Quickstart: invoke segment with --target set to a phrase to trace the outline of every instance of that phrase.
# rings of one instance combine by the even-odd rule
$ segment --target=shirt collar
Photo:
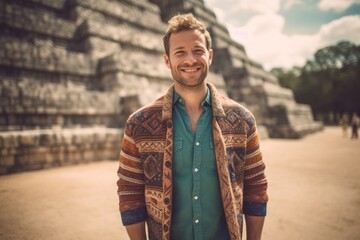
[[[222,106],[222,98],[217,91],[214,85],[210,83],[207,83],[208,88],[211,96],[211,103],[214,117],[215,116],[225,116],[225,114],[224,110]],[[175,100],[173,96],[174,94],[174,84],[172,84],[169,89],[167,93],[164,96],[163,103],[162,116],[162,120],[171,119],[172,113],[172,108],[174,101]]]
[[[207,92],[205,98],[201,103],[202,106],[204,107],[211,106],[211,94],[209,89],[208,87]],[[173,101],[173,105],[175,105],[179,102],[184,103],[184,101],[178,93],[174,90]]]
[[[173,96],[173,105],[175,105],[181,100],[182,100],[179,94],[177,94],[177,93],[174,89]]]

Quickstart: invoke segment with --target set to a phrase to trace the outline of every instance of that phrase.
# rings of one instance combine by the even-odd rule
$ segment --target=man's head
[[[172,76],[175,81],[175,87],[180,86],[189,88],[204,86],[205,82],[212,60],[213,52],[211,48],[211,38],[204,24],[199,21],[191,14],[184,14],[175,16],[169,20],[169,26],[164,38],[165,53],[164,58],[166,64],[171,71]]]
[[[176,33],[182,31],[198,29],[205,37],[207,50],[210,50],[212,46],[211,38],[209,33],[206,28],[205,24],[198,20],[191,14],[178,14],[170,19],[168,22],[168,27],[163,38],[163,42],[166,55],[170,56],[169,55],[169,45],[170,37],[172,33]]]

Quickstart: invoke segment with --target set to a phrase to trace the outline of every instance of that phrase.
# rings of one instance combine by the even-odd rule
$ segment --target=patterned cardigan
[[[131,115],[126,124],[122,145],[118,173],[119,179],[117,183],[122,221],[125,226],[147,220],[149,239],[170,239],[171,216],[172,210],[172,167],[173,135],[172,104],[174,87],[172,86],[166,95],[158,99],[151,104],[140,109]],[[265,168],[259,146],[259,138],[253,114],[236,102],[219,95],[213,85],[208,83],[212,98],[213,120],[213,133],[218,174],[224,210],[229,233],[232,240],[240,240],[242,234],[243,214],[264,216],[266,212],[267,192],[267,182],[264,172]]]

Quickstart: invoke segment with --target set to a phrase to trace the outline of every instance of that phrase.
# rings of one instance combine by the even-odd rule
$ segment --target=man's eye
[[[205,51],[198,49],[200,50],[196,50],[195,53],[198,54],[203,54],[204,52]]]
[[[176,51],[178,52],[175,52],[175,55],[179,56],[177,55],[183,55],[185,53],[182,51]]]

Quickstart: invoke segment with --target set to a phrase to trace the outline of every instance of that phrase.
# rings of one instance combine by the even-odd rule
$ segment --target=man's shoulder
[[[224,109],[225,110],[229,111],[233,111],[240,112],[248,114],[252,114],[250,110],[242,104],[228,97],[220,95],[220,100]]]
[[[256,120],[255,119],[254,114],[246,107],[242,104],[228,97],[224,96],[220,96],[220,100],[225,113],[225,118],[235,122],[234,119],[237,118],[241,121],[244,121],[250,126],[254,125]]]
[[[163,106],[164,96],[161,96],[161,97],[146,105],[140,108],[134,112],[129,116],[129,119],[136,119],[141,117],[142,116],[150,114],[159,113],[161,114]]]

